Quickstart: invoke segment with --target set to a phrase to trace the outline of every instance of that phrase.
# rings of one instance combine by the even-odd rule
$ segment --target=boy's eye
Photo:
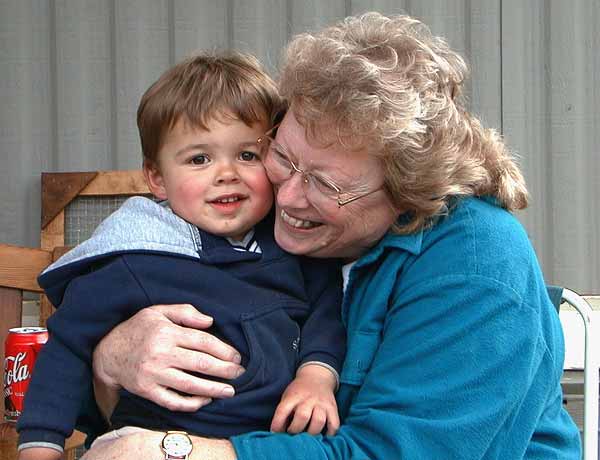
[[[190,160],[191,163],[195,165],[204,165],[208,163],[209,159],[207,155],[203,154],[200,154],[193,156]]]
[[[258,155],[256,153],[249,151],[244,151],[240,153],[240,159],[244,161],[253,161],[258,159]]]

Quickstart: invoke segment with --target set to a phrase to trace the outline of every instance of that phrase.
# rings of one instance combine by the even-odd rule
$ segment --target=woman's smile
[[[314,194],[309,197],[304,189],[301,175],[294,174],[282,180],[270,179],[274,182],[277,210],[275,224],[275,237],[278,244],[287,252],[315,257],[333,257],[356,258],[381,239],[398,215],[383,189],[343,206],[339,205],[336,197]],[[296,118],[292,106],[279,127],[276,140],[293,156],[299,167],[314,171],[351,190],[360,186],[367,190],[376,189],[383,181],[383,170],[377,158],[363,150],[350,151],[338,142],[322,146],[308,139],[306,131]]]
[[[310,229],[323,225],[320,223],[309,220],[306,220],[291,216],[285,210],[281,209],[280,214],[282,220],[288,225],[296,229]]]

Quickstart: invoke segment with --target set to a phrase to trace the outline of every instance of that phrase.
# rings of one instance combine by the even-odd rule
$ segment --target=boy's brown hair
[[[201,53],[188,58],[166,71],[142,96],[137,113],[137,121],[145,164],[157,164],[158,154],[167,133],[182,118],[194,126],[206,129],[209,120],[216,118],[223,120],[233,117],[249,126],[257,122],[266,122],[272,124],[277,116],[283,109],[283,104],[278,94],[276,84],[264,71],[255,57],[242,53],[230,51],[225,53]]]

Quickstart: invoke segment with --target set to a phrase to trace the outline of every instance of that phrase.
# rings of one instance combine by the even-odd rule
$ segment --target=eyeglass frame
[[[295,173],[299,173],[302,177],[303,182],[307,184],[309,183],[309,177],[315,178],[315,180],[320,181],[332,189],[337,194],[337,198],[329,196],[324,193],[320,192],[323,196],[330,199],[337,200],[338,207],[342,207],[359,199],[370,195],[382,189],[383,185],[364,193],[352,196],[346,199],[341,198],[342,195],[352,195],[352,193],[343,191],[336,183],[324,176],[317,176],[310,172],[305,171],[299,168],[292,160],[289,152],[270,135],[274,131],[279,128],[281,123],[277,123],[265,133],[261,136],[256,141],[259,146],[264,145],[265,138],[269,140],[269,144],[274,142],[279,147],[281,152],[285,154],[281,156],[291,165],[289,177],[283,180],[284,182],[290,179]]]

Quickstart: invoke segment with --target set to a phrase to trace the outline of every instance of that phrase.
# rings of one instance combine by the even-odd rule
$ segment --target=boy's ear
[[[152,194],[157,198],[161,200],[167,200],[167,195],[163,177],[158,167],[154,162],[144,161],[142,170],[146,182]]]

